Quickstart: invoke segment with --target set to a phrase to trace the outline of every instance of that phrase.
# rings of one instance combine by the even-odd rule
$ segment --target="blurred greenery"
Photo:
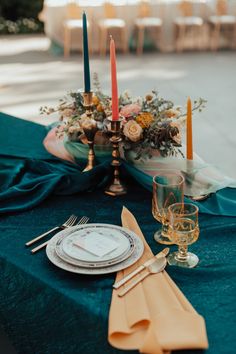
[[[38,13],[42,10],[43,6],[43,0],[0,0],[0,34],[30,33],[41,32],[43,31],[43,25],[38,19]]]
[[[37,19],[38,13],[42,10],[43,4],[43,0],[1,0],[0,3],[0,16],[5,18],[9,20],[15,21],[19,19],[20,18],[32,18]]]

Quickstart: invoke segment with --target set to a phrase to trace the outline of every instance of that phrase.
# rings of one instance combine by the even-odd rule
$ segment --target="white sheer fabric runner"
[[[175,158],[169,157],[165,158],[158,156],[153,156],[151,159],[147,158],[142,158],[135,161],[135,155],[131,153],[128,157],[127,161],[135,167],[148,175],[153,176],[158,174],[158,170],[163,169],[174,169],[182,173],[185,179],[185,195],[192,196],[198,196],[213,193],[217,191],[226,187],[236,188],[236,180],[226,176],[219,170],[215,167],[203,161],[198,155],[194,153],[194,161],[187,160],[181,157]],[[183,151],[185,151],[185,147],[183,146]]]

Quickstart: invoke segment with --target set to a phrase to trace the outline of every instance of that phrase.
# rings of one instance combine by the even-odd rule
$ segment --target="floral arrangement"
[[[162,157],[171,156],[176,156],[179,152],[182,156],[181,148],[181,132],[182,128],[185,124],[186,114],[180,106],[176,107],[172,101],[164,99],[159,96],[157,91],[153,90],[152,92],[144,97],[133,98],[128,92],[122,93],[119,98],[119,109],[120,115],[123,119],[122,123],[123,147],[125,151],[133,150],[136,154],[136,159],[147,154],[150,158],[153,154],[153,150],[157,150]],[[41,114],[50,114],[58,112],[60,117],[60,123],[58,127],[58,136],[67,135],[68,139],[74,141],[86,142],[81,124],[87,118],[83,104],[83,96],[81,92],[72,92],[62,99],[56,108],[46,107],[40,107]],[[93,114],[94,119],[97,123],[98,131],[95,139],[95,143],[100,145],[109,144],[109,126],[110,122],[108,118],[111,117],[111,97],[103,93],[100,87],[97,75],[94,76],[94,88],[93,103],[94,107]],[[194,101],[192,111],[200,111],[204,108],[206,101],[200,97],[198,100]]]

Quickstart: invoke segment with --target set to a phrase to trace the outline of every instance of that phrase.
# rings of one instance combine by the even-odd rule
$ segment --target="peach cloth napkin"
[[[109,316],[108,339],[109,343],[116,348],[129,350],[136,349],[142,353],[155,354],[168,354],[171,350],[190,349],[204,349],[208,348],[208,343],[204,319],[195,310],[165,271],[160,273],[151,275],[124,296],[118,297],[119,290],[113,290],[112,298]],[[137,234],[143,241],[145,246],[144,253],[140,260],[132,266],[117,274],[116,281],[121,279],[140,265],[153,256],[153,254],[145,240],[136,220],[132,214],[124,207],[121,215],[123,227],[131,230]]]

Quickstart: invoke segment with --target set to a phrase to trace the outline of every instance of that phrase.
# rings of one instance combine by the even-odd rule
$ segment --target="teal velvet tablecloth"
[[[0,323],[8,334],[18,353],[23,354],[98,354],[127,353],[110,347],[107,340],[108,315],[113,284],[115,275],[103,276],[88,276],[71,274],[57,268],[48,261],[44,251],[32,256],[28,249],[24,247],[26,241],[62,222],[72,213],[76,214],[80,217],[84,215],[90,216],[90,222],[99,222],[120,224],[121,206],[125,205],[136,217],[146,238],[154,253],[160,251],[162,247],[153,241],[153,234],[159,226],[151,216],[151,193],[130,179],[128,182],[129,192],[126,196],[114,199],[104,194],[102,188],[92,189],[88,187],[90,191],[75,193],[71,189],[71,195],[63,195],[67,181],[65,172],[64,177],[57,181],[58,190],[29,208],[3,212],[0,217]],[[192,270],[168,267],[167,271],[195,308],[205,318],[210,346],[206,354],[234,354],[236,350],[235,330],[236,308],[235,301],[236,285],[236,217],[231,217],[202,214],[200,218],[200,227],[201,231],[199,239],[191,248],[200,258],[199,266]],[[45,151],[42,146],[42,140],[46,132],[42,126],[4,116],[8,123],[9,129],[0,130],[0,160],[5,167],[7,162],[8,170],[0,171],[1,184],[5,183],[9,188],[9,170],[16,167],[20,160],[23,165],[22,169],[27,172],[26,159],[53,164],[63,171],[63,164]],[[55,171],[48,169],[48,180],[55,177]],[[6,207],[6,197],[0,200],[0,209]],[[15,134],[11,134],[12,128],[17,131],[18,141]],[[103,165],[101,175],[108,170]],[[26,194],[35,195],[33,189]],[[18,198],[14,191],[12,198]],[[192,354],[199,351],[186,351]],[[16,185],[15,179],[11,184]],[[93,176],[89,176],[93,182]],[[2,208],[1,202],[5,203]],[[17,199],[13,201],[17,204]]]

